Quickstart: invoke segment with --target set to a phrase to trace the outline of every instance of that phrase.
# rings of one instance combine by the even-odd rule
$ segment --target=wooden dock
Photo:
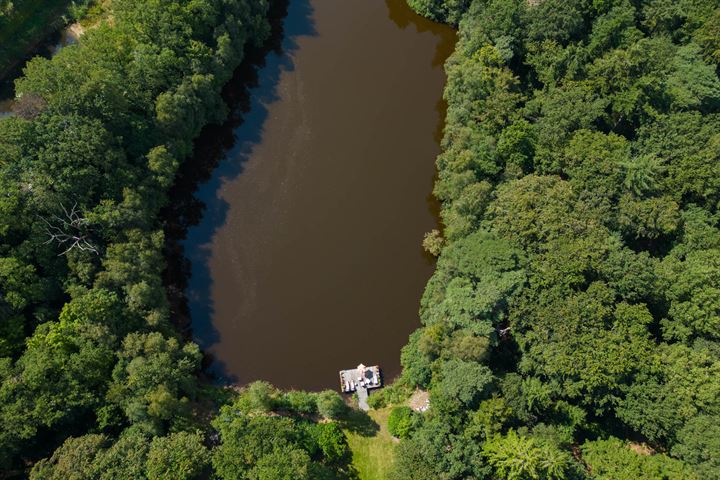
[[[344,393],[350,393],[357,392],[360,408],[366,411],[370,409],[367,400],[369,394],[369,390],[382,387],[382,378],[379,366],[373,366],[367,367],[362,364],[353,369],[343,370],[339,371],[340,385],[340,390]]]
[[[369,411],[370,408],[367,402],[368,396],[368,390],[364,387],[360,387],[357,389],[358,399],[358,404],[360,409],[364,411]]]

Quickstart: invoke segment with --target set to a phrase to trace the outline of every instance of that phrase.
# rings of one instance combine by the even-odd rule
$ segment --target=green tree
[[[388,431],[394,436],[400,438],[408,438],[418,423],[418,419],[414,411],[410,407],[404,406],[399,406],[393,408],[388,418]]]
[[[584,26],[583,9],[583,3],[579,1],[548,0],[535,4],[526,10],[527,34],[530,39],[540,41],[547,39],[564,43],[578,37]]]
[[[450,245],[439,259],[436,273],[430,281],[421,301],[421,318],[426,325],[442,321],[450,323],[462,328],[472,328],[480,335],[490,335],[491,329],[487,323],[500,324],[505,318],[506,299],[526,280],[523,269],[524,259],[522,253],[504,241],[487,232],[481,230],[461,240]]]
[[[173,157],[165,146],[159,146],[152,149],[147,155],[148,169],[154,174],[156,182],[163,188],[167,188],[172,185],[176,171],[178,167],[178,161]]]
[[[666,480],[690,480],[699,479],[690,468],[679,461],[662,454],[648,455],[637,453],[624,442],[611,436],[606,440],[598,440],[591,442],[586,442],[582,447],[583,460],[587,463],[592,472],[591,478],[601,480],[629,480],[642,478]]]
[[[474,409],[482,399],[488,395],[494,378],[490,369],[485,366],[472,362],[467,362],[459,360],[450,360],[443,363],[431,395],[431,401],[435,405],[451,409]]]
[[[656,442],[673,442],[685,423],[698,414],[720,415],[720,384],[717,380],[720,369],[720,362],[714,353],[704,348],[693,348],[680,344],[661,344],[655,351],[653,356],[641,371],[636,381],[629,386],[627,396],[617,410],[618,416],[629,425],[639,431],[649,439]]]
[[[458,24],[463,13],[470,3],[468,0],[409,0],[408,2],[412,8],[422,15],[426,16],[434,20],[447,22],[451,24]]]
[[[212,423],[219,434],[221,443],[212,452],[212,464],[217,475],[223,479],[244,479],[311,478],[312,473],[323,469],[320,464],[311,461],[310,451],[323,452],[323,447],[318,444],[316,438],[323,437],[324,446],[330,455],[336,454],[341,441],[333,427],[334,433],[329,430],[325,433],[316,429],[317,436],[308,434],[308,429],[291,417],[253,415],[249,416],[241,411],[236,403],[221,408],[218,416]]]
[[[419,344],[422,339],[424,332],[421,328],[410,334],[409,342],[401,349],[401,362],[403,369],[402,377],[409,385],[416,386],[425,387],[430,383],[432,372],[432,359],[425,352],[421,350]]]
[[[701,336],[720,339],[720,304],[718,300],[720,292],[720,250],[699,250],[688,253],[683,261],[675,256],[669,256],[659,265],[658,272],[665,296],[670,306],[667,317],[662,323],[664,337],[670,340],[686,340]]]
[[[716,480],[720,478],[720,418],[716,416],[699,415],[690,419],[677,434],[677,442],[672,449],[672,454],[693,466],[699,479]]]
[[[346,437],[342,430],[337,423],[322,423],[315,425],[315,437],[319,448],[326,462],[333,464],[340,464],[348,459],[350,452]]]
[[[267,413],[276,408],[279,404],[279,391],[267,382],[258,381],[252,383],[247,387],[243,391],[238,399],[237,404],[240,409],[247,414],[251,414],[255,413],[260,414]]]
[[[506,435],[495,437],[483,445],[483,453],[487,458],[488,462],[493,466],[498,477],[510,480],[551,479],[565,479],[570,471],[572,461],[569,454],[543,444],[536,443],[534,439],[521,436],[511,429]]]
[[[105,448],[108,441],[104,435],[90,434],[85,436],[76,438],[70,437],[56,450],[50,458],[44,459],[35,464],[30,473],[30,480],[83,480],[94,477],[95,469],[94,462],[97,455]]]
[[[595,201],[612,200],[617,196],[622,184],[622,165],[627,162],[630,156],[630,143],[621,136],[613,134],[606,135],[602,133],[589,130],[579,130],[573,135],[563,153],[561,161],[562,170],[569,178],[574,190],[578,191],[585,190]]]
[[[643,305],[629,305],[620,303],[613,307],[612,292],[603,285],[594,284],[585,292],[576,294],[571,297],[554,297],[551,304],[546,298],[547,306],[536,310],[537,316],[527,317],[524,321],[532,329],[518,338],[524,353],[521,363],[521,371],[534,374],[548,380],[550,385],[555,385],[554,393],[575,401],[579,401],[599,413],[617,405],[626,389],[625,379],[632,376],[648,362],[653,345],[647,327],[652,321],[652,316]]]
[[[152,439],[147,459],[147,480],[187,480],[199,478],[209,465],[210,459],[209,451],[203,443],[203,436],[199,433],[178,432],[165,437],[157,437]]]
[[[130,427],[122,432],[119,438],[108,448],[98,454],[94,463],[94,478],[101,480],[110,480],[122,478],[145,480],[146,463],[151,441],[147,434],[134,427]]]
[[[137,321],[133,322],[128,316],[125,310],[125,306],[116,293],[101,289],[92,289],[74,298],[63,307],[59,317],[60,323],[66,325],[78,324],[99,325],[106,325],[116,337],[121,338],[130,331],[139,326]]]
[[[293,390],[284,394],[283,401],[284,405],[290,410],[298,414],[307,415],[312,415],[317,413],[317,403],[314,395],[308,392]]]
[[[104,270],[99,274],[95,283],[96,287],[112,290],[121,289],[125,295],[129,307],[132,312],[145,318],[150,325],[156,327],[160,326],[167,320],[167,300],[160,276],[164,266],[164,262],[160,250],[163,244],[164,238],[162,232],[145,233],[139,230],[129,230],[128,235],[128,241],[113,244],[109,247],[103,263]]]
[[[111,420],[112,408],[119,408],[130,423],[140,424],[154,433],[161,433],[169,424],[179,424],[187,413],[187,403],[196,393],[194,375],[200,365],[200,353],[198,347],[193,344],[182,345],[174,338],[167,338],[157,332],[146,334],[132,333],[123,340],[123,349],[120,353],[112,375],[113,380],[107,394],[108,407],[101,412],[101,420]]]
[[[443,419],[435,417],[425,421],[409,439],[401,441],[397,448],[393,470],[395,478],[402,480],[446,480],[468,478],[487,478],[491,473],[483,459],[477,443],[465,437],[453,433],[451,426]]]
[[[631,192],[637,196],[641,196],[646,193],[652,192],[657,188],[661,167],[657,159],[649,156],[643,156],[641,157],[636,157],[623,161],[621,165],[624,171],[624,176],[623,185],[627,191]]]
[[[194,399],[200,355],[196,347],[171,337],[170,310],[163,278],[165,241],[158,218],[179,165],[190,153],[193,139],[207,122],[220,120],[225,112],[219,92],[242,59],[246,45],[260,46],[269,33],[268,2],[240,0],[154,1],[120,0],[103,4],[107,14],[78,44],[48,59],[38,57],[28,62],[16,85],[18,117],[0,120],[0,326],[0,465],[11,472],[59,447],[70,434],[79,437],[99,426],[109,436],[134,423],[113,443],[109,437],[93,463],[98,468],[85,478],[143,478],[151,433],[160,434],[170,427],[181,431],[189,421],[189,403]],[[78,236],[91,248],[85,251],[48,241],[48,232]],[[14,7],[57,14],[57,2],[16,0]],[[0,5],[3,15],[11,5],[6,1]],[[79,4],[70,9],[75,13],[84,6]],[[7,25],[1,16],[0,33]]]
[[[720,9],[715,9],[702,26],[694,32],[694,38],[701,47],[706,58],[710,61],[716,63],[720,63],[720,41],[717,39],[720,38]]]
[[[432,230],[424,235],[423,243],[423,248],[429,253],[434,256],[438,256],[442,249],[444,243],[444,239],[442,238],[441,233],[436,229]]]
[[[349,408],[345,403],[342,397],[336,392],[332,390],[325,390],[325,391],[318,393],[316,397],[317,408],[320,415],[327,419],[336,420],[344,418],[347,414]]]
[[[35,436],[43,428],[66,428],[70,425],[83,424],[89,421],[93,411],[102,404],[102,395],[106,388],[114,360],[114,338],[106,327],[98,325],[72,325],[50,322],[41,325],[28,340],[27,350],[18,361],[15,369],[3,368],[3,382],[0,388],[0,418],[3,424],[2,442],[8,442],[2,452],[7,455]]]
[[[711,205],[720,200],[720,185],[716,173],[716,161],[718,153],[713,140],[720,122],[718,115],[703,115],[692,110],[657,116],[656,120],[639,128],[636,148],[640,154],[654,158],[659,170],[663,173],[659,180],[659,187],[668,195],[672,196],[681,207],[691,203],[699,205]]]
[[[487,440],[500,433],[511,418],[512,410],[503,397],[494,397],[481,402],[479,407],[476,411],[472,413],[466,429],[465,434],[473,438]]]
[[[258,462],[248,473],[246,478],[249,480],[311,480],[311,464],[309,456],[304,450],[295,448],[289,449],[276,449],[271,453],[261,458]]]
[[[620,199],[618,215],[618,224],[625,234],[636,239],[639,238],[656,239],[669,236],[677,231],[680,221],[679,206],[671,197],[656,197],[640,200],[625,195]]]
[[[3,292],[0,298],[0,351],[0,357],[17,354],[21,349],[24,337],[26,320],[24,315],[31,306],[41,300],[44,292],[43,286],[33,266],[24,264],[16,258],[0,258],[0,282]]]

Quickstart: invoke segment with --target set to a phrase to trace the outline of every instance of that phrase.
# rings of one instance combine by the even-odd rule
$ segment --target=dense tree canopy
[[[424,246],[440,258],[420,304],[421,326],[402,350],[403,376],[386,397],[418,387],[430,391],[430,409],[422,414],[396,407],[391,416],[391,432],[401,438],[395,461],[397,480],[524,479],[719,479],[720,397],[720,79],[720,4],[715,0],[407,0],[419,13],[459,27],[457,50],[447,62],[447,118],[434,193],[442,201],[443,232],[430,232]],[[260,45],[269,33],[265,0],[112,0],[109,18],[52,59],[32,59],[17,82],[16,116],[0,120],[0,424],[0,470],[37,479],[185,479],[207,477],[254,480],[350,478],[348,444],[339,425],[349,408],[337,393],[282,392],[261,381],[236,392],[199,385],[200,351],[177,334],[162,279],[164,235],[159,215],[179,166],[192,152],[192,141],[206,124],[221,120],[226,110],[218,94],[251,45]],[[0,28],[13,14],[13,2],[0,1]]]
[[[286,397],[264,383],[251,386],[241,396],[198,384],[201,355],[196,345],[184,342],[174,327],[161,275],[165,267],[163,226],[159,214],[180,163],[192,152],[192,141],[206,124],[221,120],[226,112],[219,93],[250,46],[260,47],[269,33],[268,2],[253,0],[115,0],[107,3],[109,17],[87,32],[79,44],[67,47],[51,59],[34,58],[16,82],[16,116],[0,120],[0,342],[0,472],[21,475],[30,464],[32,479],[204,479],[214,467],[220,478],[264,479],[333,477],[347,465],[347,442],[335,423],[317,425],[316,412],[336,419],[346,406],[338,396],[316,396],[294,392]],[[14,10],[31,2],[0,2],[0,33]],[[236,471],[225,468],[241,452],[248,452]],[[220,404],[233,404],[220,412],[214,428],[208,423]],[[219,432],[219,445],[212,449],[213,431]]]
[[[109,15],[81,37],[79,44],[64,48],[51,59],[32,59],[16,83],[15,115],[0,120],[0,334],[0,475],[39,480],[64,479],[186,480],[204,478],[256,480],[345,479],[351,475],[348,441],[339,425],[349,408],[337,392],[282,392],[261,381],[237,391],[200,383],[201,352],[177,332],[161,275],[166,267],[164,227],[160,214],[179,167],[192,151],[192,141],[206,124],[223,120],[226,110],[219,92],[248,52],[262,52],[274,12],[266,0],[115,0],[103,4]],[[0,31],[13,6],[1,2]]]
[[[715,0],[663,1],[514,0],[408,1],[418,13],[459,26],[459,43],[446,65],[448,110],[435,193],[442,203],[443,232],[428,235],[425,248],[439,255],[437,269],[427,286],[420,309],[422,325],[403,350],[403,387],[429,388],[432,406],[398,450],[397,475],[400,479],[531,478],[715,478],[720,475],[714,431],[720,405],[720,326],[718,245],[720,88],[717,41],[720,6]]]

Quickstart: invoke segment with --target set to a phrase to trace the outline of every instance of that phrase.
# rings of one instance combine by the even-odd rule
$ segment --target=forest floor
[[[371,410],[367,414],[375,424],[375,428],[369,431],[365,429],[347,428],[345,430],[353,457],[352,464],[358,475],[358,480],[386,480],[392,468],[397,440],[390,435],[387,428],[387,420],[392,408],[389,407],[377,410]]]

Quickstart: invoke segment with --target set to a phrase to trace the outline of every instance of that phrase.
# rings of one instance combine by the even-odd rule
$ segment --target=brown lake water
[[[233,133],[233,142],[208,182],[200,186],[196,197],[206,205],[201,222],[189,230],[184,246],[192,271],[187,290],[194,338],[214,360],[209,370],[227,381],[242,383],[262,379],[284,388],[320,389],[338,387],[337,371],[362,363],[381,366],[387,381],[400,373],[400,350],[411,332],[419,326],[418,307],[423,289],[435,266],[421,248],[423,233],[437,227],[436,205],[431,195],[444,113],[442,94],[445,78],[442,65],[454,47],[455,35],[450,28],[429,22],[411,12],[403,0],[290,0],[280,52],[270,52],[251,92],[249,110]]]

